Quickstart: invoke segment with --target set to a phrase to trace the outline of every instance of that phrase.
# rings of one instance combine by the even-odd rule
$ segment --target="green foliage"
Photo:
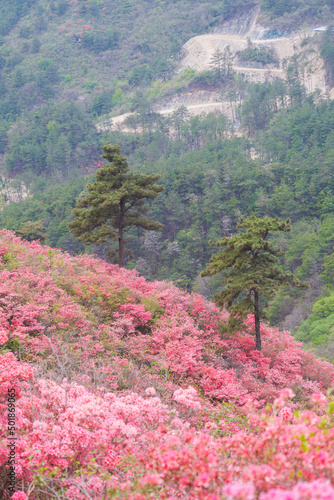
[[[38,62],[38,68],[45,71],[49,69],[49,68],[53,69],[54,65],[54,63],[51,59],[47,58],[48,59],[40,59]]]
[[[37,54],[40,50],[41,46],[41,43],[39,39],[35,37],[32,41],[32,45],[31,49],[33,54]]]
[[[313,312],[301,325],[296,334],[296,339],[311,345],[316,346],[327,341],[334,339],[334,294],[329,295],[329,296],[321,298],[314,303],[313,308]]]
[[[271,47],[262,46],[254,48],[251,46],[236,54],[243,63],[248,62],[252,62],[261,63],[264,65],[270,64],[279,65],[279,60],[277,55]]]
[[[10,150],[5,156],[5,166],[8,174],[12,175],[28,171],[38,175],[43,174],[53,175],[57,174],[69,178],[71,171],[85,168],[93,158],[97,156],[97,134],[92,120],[81,107],[74,104],[63,103],[58,105],[45,106],[29,116],[29,121],[25,125],[25,132],[16,132],[14,128],[9,134],[8,146]]]
[[[308,281],[310,285],[309,291],[305,294],[294,292],[284,289],[272,301],[268,310],[271,323],[284,327],[284,317],[290,317],[289,327],[296,331],[302,322],[303,330],[309,331],[308,323],[303,321],[312,313],[313,303],[321,296],[326,296],[331,293],[333,278],[333,270],[334,218],[331,214],[324,218],[322,222],[315,220],[308,221],[304,220],[294,223],[294,231],[278,242],[286,250],[285,264],[297,277]],[[310,324],[315,320],[322,323],[323,319],[313,317]]]
[[[1,121],[0,124],[0,154],[4,154],[8,143],[7,139],[8,123],[5,121]]]
[[[248,126],[250,132],[267,127],[274,113],[277,113],[280,108],[285,108],[292,107],[292,99],[289,103],[289,86],[285,85],[280,79],[270,84],[253,83],[249,88],[245,99],[242,105],[241,115],[243,119],[244,124]]]
[[[142,327],[142,328],[146,329],[145,333],[150,333],[151,331],[152,326],[154,326],[157,321],[166,313],[165,309],[163,307],[162,308],[157,298],[152,297],[146,297],[141,300],[141,302],[144,306],[146,311],[149,311],[151,314],[151,320],[148,322],[147,326]]]
[[[139,66],[135,67],[130,75],[129,79],[129,83],[134,86],[144,85],[146,84],[152,79],[153,75],[153,69],[147,64],[146,64]]]
[[[22,39],[23,38],[27,39],[30,38],[33,32],[33,30],[32,26],[23,26],[20,28],[19,35]]]
[[[297,9],[299,3],[298,0],[263,0],[262,5],[264,9],[269,11],[274,15],[278,16],[282,16],[283,14],[288,13]]]
[[[5,0],[0,0],[0,35],[7,35],[11,29],[15,26],[20,19],[22,17],[28,13],[31,6],[35,4],[37,0],[11,0],[9,3]]]
[[[316,23],[327,23],[333,17],[331,0],[262,0],[261,5],[264,14],[267,14],[271,22],[271,26],[276,29],[290,30],[294,30],[306,22],[309,22],[312,26]]]
[[[112,102],[114,105],[121,104],[124,99],[124,94],[122,90],[123,89],[117,88],[112,98]]]
[[[97,54],[104,51],[109,50],[113,50],[118,46],[119,40],[119,34],[117,31],[107,30],[101,31],[87,31],[82,34],[81,41],[83,47]]]
[[[14,337],[14,338],[10,339],[2,346],[1,350],[1,354],[3,354],[7,352],[12,352],[20,359],[24,359],[25,357],[25,348],[23,344],[18,339]]]
[[[98,116],[105,114],[111,111],[111,110],[114,105],[113,96],[114,94],[112,90],[107,90],[94,97],[91,108],[92,113],[93,113]]]
[[[16,232],[17,235],[26,240],[29,241],[39,240],[43,244],[46,239],[46,229],[43,224],[41,220],[34,222],[29,221],[21,225],[19,229]]]
[[[296,334],[297,339],[305,341],[311,345],[316,346],[324,342],[328,342],[334,339],[334,290],[333,286],[334,272],[334,255],[333,251],[334,241],[334,216],[329,214],[318,228],[317,235],[318,268],[317,271],[325,284],[322,290],[322,294],[315,301],[312,308],[312,312],[304,322],[299,327]],[[312,273],[312,267],[309,265],[309,274]],[[305,233],[306,238],[309,237],[309,233]],[[319,273],[322,269],[322,274]]]
[[[98,86],[98,82],[94,81],[91,81],[86,83],[85,88],[87,91],[91,91],[92,90],[97,86]]]
[[[291,230],[290,220],[281,221],[277,218],[273,219],[268,217],[262,219],[253,216],[248,219],[240,218],[237,228],[246,229],[246,232],[230,237],[226,237],[211,245],[222,248],[217,254],[212,256],[210,262],[201,274],[203,276],[213,276],[219,273],[223,272],[224,289],[215,298],[216,305],[224,307],[230,312],[229,321],[229,328],[233,331],[236,327],[240,327],[240,319],[246,317],[250,313],[254,315],[256,342],[256,348],[261,351],[260,318],[265,316],[264,308],[260,306],[260,297],[272,298],[281,285],[286,285],[303,287],[307,285],[294,277],[290,272],[283,271],[278,264],[281,253],[269,240],[270,232],[286,232]]]
[[[74,219],[69,225],[73,234],[81,241],[88,244],[94,243],[99,244],[118,239],[119,245],[119,265],[124,266],[124,233],[132,227],[140,227],[146,230],[153,231],[161,229],[162,225],[158,222],[151,220],[145,215],[148,208],[145,204],[144,199],[155,199],[164,188],[155,184],[161,175],[147,175],[128,173],[129,168],[125,157],[121,154],[119,146],[113,146],[107,142],[103,149],[103,158],[109,162],[98,170],[96,176],[96,182],[87,186],[88,195],[78,200],[76,207],[73,211]]]
[[[229,45],[227,46],[222,53],[218,47],[214,52],[212,56],[210,64],[213,72],[216,76],[219,79],[228,77],[232,72],[232,56]]]
[[[15,72],[13,82],[15,87],[19,87],[17,88],[23,87],[26,82],[26,78],[20,69],[18,68]]]
[[[62,249],[71,253],[80,253],[85,250],[85,246],[77,240],[70,234],[67,224],[72,218],[71,212],[75,205],[77,198],[84,189],[87,181],[82,177],[78,177],[66,185],[57,185],[45,189],[47,183],[40,178],[31,185],[32,196],[23,201],[6,205],[0,215],[0,226],[17,231],[18,229],[31,221],[42,221],[47,230],[47,244]]]

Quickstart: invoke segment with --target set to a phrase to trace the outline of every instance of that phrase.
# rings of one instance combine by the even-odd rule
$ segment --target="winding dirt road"
[[[235,72],[241,74],[249,81],[262,83],[272,81],[278,78],[284,79],[286,75],[282,63],[296,54],[302,54],[303,80],[309,93],[318,88],[322,91],[326,91],[325,74],[322,61],[317,50],[302,47],[303,36],[295,34],[290,37],[285,37],[269,39],[264,37],[265,29],[257,24],[258,10],[254,9],[247,14],[231,21],[217,28],[215,32],[197,36],[187,41],[183,48],[185,55],[180,64],[179,69],[180,73],[189,68],[194,69],[199,72],[209,70],[212,56],[217,47],[222,53],[228,46],[231,53],[232,67]],[[185,93],[166,100],[155,106],[155,112],[165,116],[170,114],[182,105],[186,107],[190,113],[194,115],[212,112],[222,112],[232,119],[232,110],[229,102],[219,102],[217,93],[212,91],[210,97],[203,91],[191,93]],[[280,67],[271,66],[261,67],[242,66],[236,54],[246,48],[250,42],[253,48],[265,45],[274,49],[280,62]],[[123,125],[124,120],[133,113],[126,113],[104,121],[97,125],[98,132],[102,132],[117,128],[124,131],[131,131]],[[315,33],[310,32],[307,36],[311,36]],[[330,94],[334,94],[333,88]]]

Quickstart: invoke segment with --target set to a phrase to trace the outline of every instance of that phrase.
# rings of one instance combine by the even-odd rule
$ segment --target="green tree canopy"
[[[206,269],[202,272],[202,276],[212,276],[224,270],[224,290],[214,298],[218,306],[225,306],[230,313],[229,326],[232,331],[241,319],[245,317],[250,313],[254,315],[256,342],[256,349],[261,351],[260,319],[266,317],[264,311],[260,306],[260,295],[267,298],[273,297],[280,286],[284,284],[295,286],[308,286],[301,281],[294,277],[292,273],[283,271],[279,266],[278,259],[281,252],[273,248],[272,242],[268,241],[271,231],[291,231],[290,220],[281,221],[277,218],[258,218],[254,216],[246,219],[241,218],[237,226],[247,231],[230,238],[226,237],[215,243],[210,243],[214,246],[223,248],[217,254],[213,255]]]
[[[41,244],[45,243],[47,237],[46,230],[42,221],[40,220],[34,222],[30,221],[24,222],[26,223],[21,224],[20,228],[15,233],[22,238],[28,241],[39,240]]]
[[[144,175],[139,173],[130,173],[126,158],[121,154],[120,147],[107,142],[102,148],[104,153],[102,157],[109,161],[97,171],[95,183],[87,185],[88,195],[78,200],[76,207],[73,211],[74,219],[69,225],[73,234],[81,241],[87,244],[94,243],[99,244],[118,239],[119,266],[124,266],[124,232],[134,226],[141,227],[146,230],[159,230],[163,227],[159,222],[151,220],[145,215],[148,209],[144,199],[155,199],[163,191],[163,186],[154,184],[160,178],[159,174]]]

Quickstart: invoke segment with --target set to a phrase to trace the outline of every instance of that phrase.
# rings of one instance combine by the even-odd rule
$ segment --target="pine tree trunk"
[[[124,250],[123,229],[123,221],[124,215],[125,203],[123,199],[121,199],[120,204],[120,213],[119,232],[118,230],[119,237],[118,242],[119,240],[119,265],[120,267],[124,267]]]
[[[258,292],[254,289],[254,315],[255,325],[256,345],[256,349],[260,351],[261,349],[261,342],[260,325],[259,304],[259,296]]]
[[[120,267],[124,267],[124,249],[123,232],[123,228],[120,228],[119,231],[119,240],[118,238],[119,244],[119,265]]]

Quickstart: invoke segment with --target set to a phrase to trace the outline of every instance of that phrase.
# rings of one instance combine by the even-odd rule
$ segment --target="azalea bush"
[[[33,242],[23,242],[11,232],[3,230],[0,236],[0,402],[1,410],[0,471],[5,478],[8,455],[7,391],[14,388],[16,400],[16,465],[17,491],[11,496],[14,500],[127,498],[137,500],[148,498],[191,499],[297,499],[334,498],[334,441],[332,388],[334,384],[334,367],[303,349],[290,334],[262,325],[263,351],[256,351],[251,316],[246,320],[241,331],[232,337],[226,333],[227,314],[198,295],[182,292],[170,283],[148,282],[136,273],[85,255],[74,257]],[[1,495],[6,491],[5,481],[0,482]]]

